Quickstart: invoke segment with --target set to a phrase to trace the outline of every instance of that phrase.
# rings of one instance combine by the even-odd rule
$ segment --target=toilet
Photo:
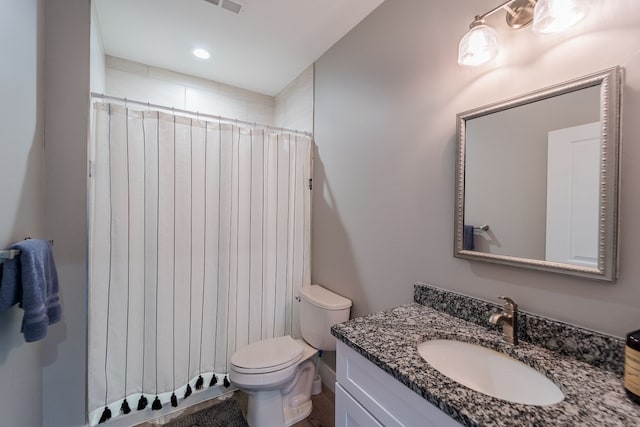
[[[256,342],[238,350],[230,358],[229,378],[231,383],[248,394],[247,421],[250,427],[262,427],[289,426],[307,417],[312,410],[311,392],[316,370],[318,350],[335,351],[337,342],[330,332],[331,326],[348,320],[351,301],[318,285],[306,285],[300,292],[301,307],[299,316],[302,339],[295,339],[290,336],[277,337]]]

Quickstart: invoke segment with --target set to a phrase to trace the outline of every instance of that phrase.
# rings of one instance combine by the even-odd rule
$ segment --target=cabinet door
[[[335,391],[335,415],[336,427],[384,427],[368,412],[347,392],[336,382]]]
[[[381,424],[387,427],[411,427],[415,426],[428,427],[460,427],[459,423],[391,376],[340,341],[337,342],[337,383],[370,414]]]

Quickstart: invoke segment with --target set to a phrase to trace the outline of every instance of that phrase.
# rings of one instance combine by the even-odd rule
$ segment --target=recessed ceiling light
[[[206,59],[210,58],[210,53],[206,50],[202,48],[197,48],[192,51],[193,55],[201,59]]]

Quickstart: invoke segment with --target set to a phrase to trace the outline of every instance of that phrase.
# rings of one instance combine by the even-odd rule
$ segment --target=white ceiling
[[[384,0],[233,0],[243,5],[240,15],[236,14],[202,0],[95,0],[106,54],[216,81],[274,96],[380,4]],[[211,58],[205,61],[194,57],[191,52],[195,47],[203,47],[211,52]]]

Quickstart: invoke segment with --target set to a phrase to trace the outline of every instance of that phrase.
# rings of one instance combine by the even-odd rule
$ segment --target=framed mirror
[[[457,114],[457,152],[454,257],[556,272],[612,282],[616,280],[617,260],[618,207],[620,135],[620,111],[622,69],[617,67],[500,102]]]

